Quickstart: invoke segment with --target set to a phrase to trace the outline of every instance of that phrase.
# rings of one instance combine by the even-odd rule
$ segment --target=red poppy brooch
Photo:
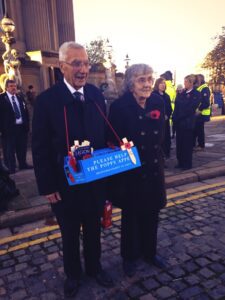
[[[149,112],[148,112],[146,116],[152,119],[157,120],[160,118],[161,112],[158,110],[153,110]]]

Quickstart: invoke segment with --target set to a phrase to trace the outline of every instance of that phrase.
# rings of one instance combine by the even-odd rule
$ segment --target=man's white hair
[[[59,49],[59,61],[65,61],[67,56],[67,51],[70,49],[83,49],[85,50],[84,46],[73,41],[68,41],[70,42],[66,42],[61,45]]]

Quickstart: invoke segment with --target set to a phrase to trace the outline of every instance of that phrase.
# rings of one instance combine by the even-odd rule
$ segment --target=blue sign
[[[76,161],[79,164],[77,173],[70,164],[70,157],[66,156],[64,159],[64,168],[65,172],[69,185],[81,184],[97,180],[106,177],[133,169],[141,166],[141,165],[137,149],[136,147],[133,147],[129,150],[121,150],[120,148],[112,149],[108,148],[97,150],[92,153],[92,157],[87,159]],[[133,159],[129,152],[131,150],[133,154]]]

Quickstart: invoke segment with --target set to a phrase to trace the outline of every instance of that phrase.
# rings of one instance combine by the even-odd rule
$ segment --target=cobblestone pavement
[[[133,278],[128,278],[122,273],[120,251],[120,210],[114,210],[113,221],[113,227],[102,232],[102,260],[103,266],[113,276],[115,283],[115,288],[107,289],[98,286],[96,282],[84,275],[82,279],[82,284],[76,299],[87,300],[96,300],[111,299],[115,300],[136,299],[144,300],[165,299],[172,300],[179,299],[190,300],[225,299],[225,216],[225,176],[214,179],[193,183],[168,190],[168,206],[161,211],[158,238],[158,254],[164,257],[167,261],[167,268],[163,271],[147,264],[140,260],[137,274]],[[60,235],[57,225],[51,226],[45,226],[45,220],[35,222],[17,227],[0,229],[0,300],[12,299],[47,300],[63,299],[63,286],[62,247]]]

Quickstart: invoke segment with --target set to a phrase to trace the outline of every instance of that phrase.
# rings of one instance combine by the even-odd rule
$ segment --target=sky
[[[155,72],[157,77],[168,69],[176,74],[176,84],[183,83],[184,76],[194,72],[200,72],[198,67],[215,44],[213,37],[222,32],[222,26],[225,26],[225,0],[110,0],[74,0],[75,34],[77,42],[85,45],[100,37],[104,39],[108,38],[113,48],[113,56],[118,71],[124,72],[126,53],[130,58],[130,64],[139,63],[146,63],[152,66]]]

